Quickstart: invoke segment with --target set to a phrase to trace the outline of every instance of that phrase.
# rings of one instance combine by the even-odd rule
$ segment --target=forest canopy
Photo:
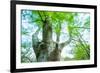
[[[29,10],[21,10],[21,62],[23,63],[38,62],[55,61],[64,61],[81,60],[89,60],[90,58],[90,14],[85,12],[69,12],[51,11],[47,11]]]

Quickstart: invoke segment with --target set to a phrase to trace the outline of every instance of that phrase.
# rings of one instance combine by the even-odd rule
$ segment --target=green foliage
[[[74,49],[74,58],[77,60],[85,60],[90,59],[90,48],[89,44],[87,44],[77,43]]]

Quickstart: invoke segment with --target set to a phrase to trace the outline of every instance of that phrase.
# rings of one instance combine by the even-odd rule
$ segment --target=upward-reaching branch
[[[39,27],[35,32],[33,35],[38,35],[39,32],[41,28]]]
[[[59,43],[60,49],[62,49],[71,42],[71,36],[68,40],[60,44]]]
[[[43,19],[42,16],[38,10],[38,13],[42,21],[43,23],[44,21]]]

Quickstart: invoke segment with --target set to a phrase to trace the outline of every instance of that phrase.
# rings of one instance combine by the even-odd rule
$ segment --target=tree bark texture
[[[37,37],[37,36],[35,33],[32,37],[32,43],[34,51],[36,55],[37,62],[41,62],[52,61],[60,61],[61,53],[61,51],[65,45],[66,45],[71,41],[69,40],[63,43],[59,44],[59,39],[60,35],[57,35],[57,38],[55,43],[52,39],[52,24],[51,24],[49,16],[46,16],[44,22],[43,20],[42,34],[43,38],[41,39],[44,39],[40,42],[35,40],[37,39],[33,39]]]

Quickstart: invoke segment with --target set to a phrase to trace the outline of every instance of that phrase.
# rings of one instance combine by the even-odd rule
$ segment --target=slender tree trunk
[[[58,43],[55,43],[55,45],[54,49],[50,54],[49,60],[52,61],[60,61],[61,55],[61,50],[59,46],[60,36],[60,32],[55,34],[57,35],[56,42]],[[61,25],[59,25],[59,29],[61,30]]]

